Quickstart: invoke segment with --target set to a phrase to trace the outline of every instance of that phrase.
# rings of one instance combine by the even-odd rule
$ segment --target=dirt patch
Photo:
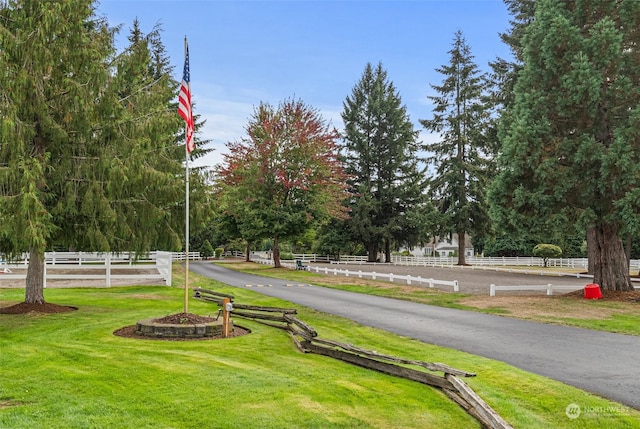
[[[584,292],[581,290],[557,296],[523,295],[508,295],[488,297],[484,296],[474,296],[461,300],[460,304],[482,309],[489,309],[504,310],[509,316],[521,318],[533,318],[537,317],[546,318],[599,319],[606,319],[615,314],[637,313],[638,308],[634,304],[640,301],[640,291],[629,291],[625,292],[615,291],[603,291],[603,299],[597,301],[619,302],[620,304],[608,308],[601,306],[595,306],[589,305],[594,301],[584,299]]]
[[[36,313],[45,314],[60,313],[76,311],[77,307],[59,305],[50,303],[36,304],[24,302],[7,307],[0,308],[0,314],[21,314]]]
[[[215,322],[216,318],[205,316],[201,316],[191,313],[185,313],[184,312],[170,315],[160,318],[154,319],[154,323],[167,324],[193,324]]]
[[[14,407],[23,405],[23,403],[21,402],[9,400],[4,400],[0,399],[0,410],[5,409],[10,407]]]
[[[640,290],[628,291],[614,291],[602,290],[602,300],[606,301],[629,302],[635,302],[640,303]],[[584,299],[584,294],[583,290],[579,290],[562,295],[565,297],[580,299]]]

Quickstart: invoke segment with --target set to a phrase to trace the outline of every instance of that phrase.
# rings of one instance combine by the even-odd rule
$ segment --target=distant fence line
[[[401,275],[396,275],[392,273],[382,273],[344,270],[336,268],[314,266],[312,267],[306,267],[306,270],[313,271],[320,273],[338,275],[349,277],[359,277],[357,278],[369,277],[373,280],[382,279],[386,279],[391,282],[398,281],[405,281],[408,286],[414,283],[422,284],[426,284],[432,289],[434,285],[449,286],[453,287],[454,292],[459,292],[459,285],[457,280],[450,281],[438,280],[431,278],[424,278],[419,276]],[[252,262],[268,265],[273,265],[273,261],[268,259],[260,258],[252,258]],[[296,263],[290,263],[282,260],[281,266],[292,269],[297,269]]]
[[[320,262],[336,264],[363,264],[374,265],[378,264],[412,266],[455,266],[458,261],[458,257],[418,256],[409,256],[391,255],[391,262],[368,262],[368,256],[352,255],[330,255],[294,253],[292,258],[307,262]],[[475,266],[513,266],[536,267],[544,267],[543,258],[535,257],[485,257],[475,256],[464,258],[467,264]],[[575,268],[587,270],[588,266],[588,258],[550,258],[547,262],[547,267],[552,268],[561,267],[575,269]],[[640,259],[631,259],[630,264],[630,270],[640,270]],[[270,259],[270,252],[253,252],[254,255]]]

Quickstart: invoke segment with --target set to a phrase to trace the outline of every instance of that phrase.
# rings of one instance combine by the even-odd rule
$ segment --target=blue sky
[[[100,0],[98,13],[106,17],[112,26],[123,25],[118,41],[122,47],[133,21],[137,16],[145,33],[159,23],[163,29],[162,38],[173,66],[176,79],[180,81],[184,56],[184,36],[189,39],[191,82],[195,111],[207,121],[200,137],[212,140],[213,153],[195,162],[199,165],[213,165],[221,162],[226,142],[236,140],[245,135],[244,128],[255,107],[262,101],[275,105],[288,98],[298,98],[320,111],[324,119],[340,130],[343,125],[340,115],[344,101],[359,80],[367,62],[382,64],[399,93],[416,130],[421,130],[419,119],[432,118],[432,108],[427,97],[434,94],[429,84],[441,84],[443,76],[434,70],[448,62],[455,31],[462,31],[481,70],[488,70],[487,62],[499,56],[509,58],[508,48],[499,40],[499,33],[508,30],[510,17],[502,0],[197,0]],[[431,141],[438,138],[423,131],[420,136],[423,141]]]

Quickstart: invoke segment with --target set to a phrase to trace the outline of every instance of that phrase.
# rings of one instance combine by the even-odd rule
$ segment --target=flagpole
[[[185,262],[185,274],[184,297],[184,313],[188,313],[188,296],[189,274],[189,188],[189,157],[190,153],[188,148],[189,144],[188,139],[188,123],[185,126],[185,173],[186,181],[185,179],[186,188],[185,195],[186,193],[185,206],[185,253],[186,257]],[[186,35],[184,41],[185,55],[186,59],[188,47]]]

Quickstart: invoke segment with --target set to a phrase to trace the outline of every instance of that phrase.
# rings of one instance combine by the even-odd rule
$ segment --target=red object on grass
[[[584,291],[584,298],[587,299],[602,299],[602,295],[599,284],[589,284],[585,286]]]

